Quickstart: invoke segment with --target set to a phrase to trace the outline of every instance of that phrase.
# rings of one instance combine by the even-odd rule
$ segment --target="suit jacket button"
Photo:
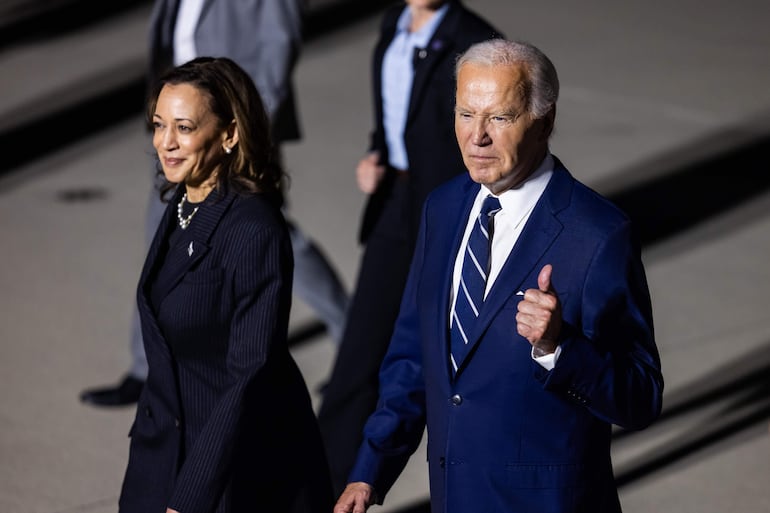
[[[148,417],[152,417],[152,413],[149,407],[146,407],[144,411],[145,415]]]
[[[176,428],[180,428],[181,423],[179,419],[180,418],[175,418],[174,423]]]
[[[456,406],[461,404],[463,400],[461,396],[462,395],[456,394],[452,396],[450,400],[452,404]]]
[[[444,457],[440,457],[439,460],[439,464],[441,468],[444,468],[445,466],[445,459]]]

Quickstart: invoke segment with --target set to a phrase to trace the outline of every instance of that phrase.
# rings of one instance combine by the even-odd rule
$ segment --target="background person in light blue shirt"
[[[407,170],[409,166],[404,136],[406,121],[414,75],[413,60],[420,57],[420,52],[424,52],[437,26],[443,18],[448,8],[446,3],[416,31],[409,31],[414,16],[408,8],[404,10],[398,20],[396,35],[384,55],[382,71],[382,85],[383,121],[388,149],[389,165],[397,169]]]

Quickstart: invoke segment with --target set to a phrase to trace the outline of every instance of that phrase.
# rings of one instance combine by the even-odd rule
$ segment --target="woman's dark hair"
[[[163,74],[153,88],[147,103],[146,121],[152,126],[158,97],[164,85],[190,84],[208,97],[210,109],[218,119],[223,130],[234,120],[238,131],[238,141],[230,154],[222,153],[223,157],[217,177],[217,188],[222,191],[230,186],[242,193],[265,193],[281,203],[284,173],[271,137],[270,123],[260,95],[251,77],[233,61],[227,58],[199,57],[172,69]],[[161,196],[177,185],[168,183],[161,189]],[[201,176],[199,181],[204,182],[210,176]]]

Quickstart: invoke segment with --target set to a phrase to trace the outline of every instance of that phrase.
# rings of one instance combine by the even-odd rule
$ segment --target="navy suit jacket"
[[[663,382],[654,338],[650,299],[639,251],[632,237],[630,222],[619,209],[574,179],[558,160],[553,175],[485,301],[469,338],[472,348],[453,379],[449,359],[449,306],[454,262],[474,197],[480,188],[465,174],[438,188],[426,201],[419,238],[395,331],[380,373],[381,388],[379,406],[367,423],[363,443],[350,481],[370,482],[381,496],[386,493],[419,443],[427,420],[429,470],[432,507],[434,513],[497,512],[619,512],[620,508],[610,460],[611,424],[631,429],[644,428],[660,414]],[[562,351],[554,370],[547,371],[530,357],[531,344],[517,333],[515,318],[521,291],[537,287],[537,275],[545,264],[553,264],[552,284],[562,301],[564,325],[560,340]]]
[[[331,510],[332,498],[330,479],[316,420],[305,383],[287,347],[288,320],[292,294],[292,253],[287,227],[278,208],[261,195],[210,194],[174,247],[168,247],[168,236],[176,223],[176,205],[184,188],[180,187],[167,208],[147,257],[138,286],[138,304],[149,371],[131,431],[130,453],[120,501],[121,513],[165,513],[167,506],[185,513],[238,512],[309,512]],[[167,265],[158,273],[164,258]]]
[[[410,226],[404,228],[414,241],[423,203],[429,192],[444,181],[463,173],[465,169],[454,132],[454,115],[455,93],[454,66],[457,56],[474,43],[501,36],[499,31],[457,0],[450,0],[447,12],[423,52],[417,52],[413,58],[414,74],[404,134],[404,139],[409,162],[411,197]],[[389,162],[383,121],[382,66],[385,52],[395,36],[398,19],[405,5],[398,5],[389,9],[383,17],[380,29],[380,36],[373,53],[372,66],[372,79],[375,125],[371,135],[369,150],[379,152],[383,165]],[[365,241],[379,218],[390,192],[387,179],[367,202],[360,230],[360,240]]]

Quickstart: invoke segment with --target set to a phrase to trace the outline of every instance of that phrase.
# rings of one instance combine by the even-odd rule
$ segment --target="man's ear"
[[[542,135],[547,141],[553,133],[555,122],[555,118],[556,106],[554,105],[549,111],[542,119],[543,122],[542,127]]]

